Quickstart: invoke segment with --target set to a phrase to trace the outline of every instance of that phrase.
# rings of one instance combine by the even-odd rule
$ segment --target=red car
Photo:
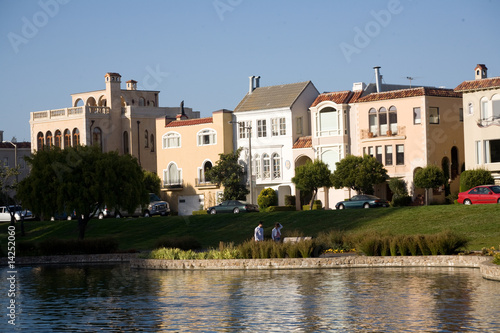
[[[459,193],[458,198],[458,202],[465,205],[478,204],[489,204],[496,203],[500,204],[500,186],[494,185],[481,185],[473,188],[465,192]]]

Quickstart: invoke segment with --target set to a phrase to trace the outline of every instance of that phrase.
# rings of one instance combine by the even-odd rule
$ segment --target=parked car
[[[161,200],[157,195],[153,193],[149,193],[149,204],[144,207],[139,207],[130,215],[126,210],[109,208],[105,206],[96,212],[96,216],[98,219],[102,219],[106,217],[113,217],[118,218],[130,216],[140,216],[149,217],[155,215],[167,216],[170,212],[169,204],[165,201]]]
[[[467,191],[459,193],[457,202],[461,204],[467,205],[476,204],[485,204],[500,203],[500,186],[496,185],[480,185],[482,186],[477,186]]]
[[[8,206],[1,206],[0,209],[0,222],[9,222],[11,221],[11,217],[10,212],[14,211],[15,213],[14,214],[16,221],[20,221],[22,216],[23,218],[24,216],[24,220],[29,220],[34,219],[34,216],[31,211],[22,208],[21,206],[17,205],[12,205]]]
[[[236,214],[242,212],[258,212],[259,210],[258,206],[253,204],[244,203],[240,201],[236,200],[228,200],[222,202],[218,205],[207,208],[207,213],[211,214],[226,213],[234,213]]]
[[[336,209],[355,208],[366,208],[385,207],[389,207],[388,201],[372,195],[366,195],[362,194],[360,195],[356,195],[349,199],[348,200],[339,202],[335,205]]]

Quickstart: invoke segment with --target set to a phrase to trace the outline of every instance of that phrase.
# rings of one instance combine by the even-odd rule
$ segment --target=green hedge
[[[315,200],[313,204],[312,210],[321,210],[322,208],[322,204],[321,200]],[[304,210],[310,210],[310,204],[306,205],[303,205],[302,208]]]
[[[198,211],[194,211],[193,210],[192,215],[206,215],[209,213],[205,210],[196,210]]]
[[[294,211],[296,210],[296,206],[290,205],[286,205],[288,206],[271,206],[267,208],[266,212],[287,211]]]

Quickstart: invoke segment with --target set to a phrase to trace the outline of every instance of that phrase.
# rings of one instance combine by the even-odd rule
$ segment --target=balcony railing
[[[184,188],[184,183],[181,179],[180,181],[164,181],[162,185],[162,188],[169,190],[180,190]]]
[[[58,109],[42,111],[34,112],[32,114],[32,120],[35,121],[39,120],[56,119],[65,117],[72,118],[81,117],[83,113],[90,114],[101,114],[106,115],[110,113],[110,108],[103,106],[82,106],[78,107],[74,107]]]
[[[483,119],[478,120],[477,124],[479,128],[480,127],[488,127],[493,125],[500,126],[500,116],[496,115],[493,115],[493,116]]]
[[[218,187],[218,184],[212,182],[208,180],[196,178],[195,181],[195,186],[198,187]]]
[[[383,139],[392,137],[396,137],[405,136],[406,134],[406,126],[397,126],[397,130],[396,132],[392,131],[389,130],[384,133],[374,133],[369,130],[371,129],[362,129],[361,132],[361,140],[365,139],[376,138]]]

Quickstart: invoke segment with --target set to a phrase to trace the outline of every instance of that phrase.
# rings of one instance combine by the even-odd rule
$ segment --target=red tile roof
[[[337,104],[346,104],[355,102],[361,95],[363,91],[358,91],[354,92],[350,91],[338,91],[340,92],[335,92],[323,93],[318,96],[311,106],[314,107],[324,101],[331,101]]]
[[[417,87],[419,88],[414,88],[397,90],[377,93],[373,93],[358,99],[357,102],[361,103],[364,102],[369,102],[383,100],[395,99],[412,97],[421,96],[429,96],[444,97],[461,98],[462,94],[451,89],[438,88],[422,87]]]
[[[465,92],[477,90],[483,90],[495,88],[500,88],[500,77],[493,77],[495,78],[490,78],[475,80],[465,81],[463,82],[454,89],[457,92]]]
[[[312,146],[312,140],[311,136],[306,136],[302,137],[299,137],[296,141],[293,146],[293,149],[304,148],[311,148]]]
[[[200,118],[192,119],[178,120],[172,121],[165,126],[166,127],[172,127],[189,126],[196,125],[200,124],[213,123],[213,119],[212,117],[209,117],[205,118]]]

